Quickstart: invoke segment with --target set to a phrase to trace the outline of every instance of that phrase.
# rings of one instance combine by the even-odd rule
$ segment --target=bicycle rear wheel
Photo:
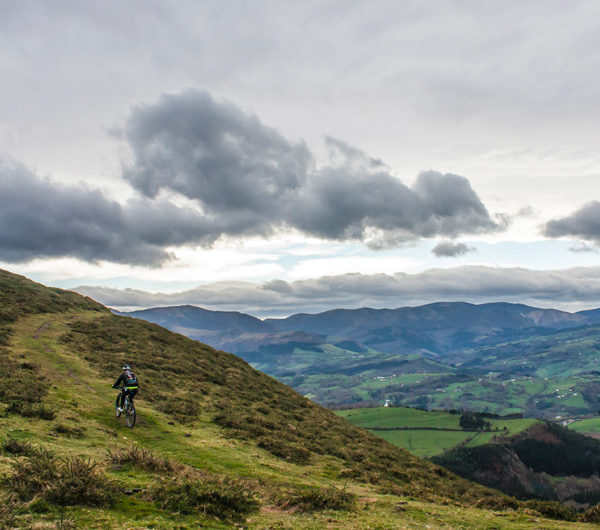
[[[136,415],[135,406],[132,402],[128,400],[125,411],[125,416],[127,425],[129,428],[133,428],[135,424],[136,420]]]

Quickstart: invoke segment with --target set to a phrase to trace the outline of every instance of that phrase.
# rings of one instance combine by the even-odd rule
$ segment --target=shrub
[[[44,497],[51,503],[63,506],[75,505],[96,506],[110,506],[116,501],[117,489],[116,484],[105,477],[91,461],[79,458],[74,458],[63,462],[59,469],[56,484],[45,492]]]
[[[11,358],[8,350],[0,346],[0,401],[12,407],[17,407],[15,413],[22,402],[30,405],[34,403],[39,403],[46,394],[49,386],[48,382],[41,374],[40,368],[37,364],[25,362],[19,362]]]
[[[12,333],[11,329],[5,324],[0,324],[0,346],[8,346],[9,344]],[[0,313],[0,323],[1,321],[1,315]]]
[[[327,510],[349,510],[354,507],[356,500],[355,495],[345,490],[341,490],[333,487],[304,487],[286,491],[279,496],[276,501],[278,505],[284,508],[294,508],[299,511],[308,512]]]
[[[49,458],[53,456],[52,452],[42,448],[37,447],[28,442],[20,441],[9,436],[4,441],[2,445],[2,451],[9,454],[29,457],[33,456]]]
[[[30,418],[36,417],[48,421],[54,420],[55,414],[54,410],[53,410],[41,403],[31,403],[14,401],[9,404],[6,410],[7,413],[11,413]]]
[[[14,474],[7,479],[7,484],[21,501],[29,501],[49,487],[54,483],[57,475],[57,468],[55,460],[49,455],[39,455],[29,461],[17,462],[14,465]]]
[[[34,452],[34,447],[30,443],[26,442],[22,442],[16,439],[11,437],[7,437],[2,444],[2,451],[9,454],[18,455],[28,456]]]
[[[116,466],[129,465],[141,469],[154,472],[172,473],[180,467],[180,464],[159,456],[151,451],[135,446],[126,449],[108,450],[109,463]]]
[[[259,510],[259,504],[253,492],[247,490],[244,484],[228,479],[205,478],[203,479],[183,478],[155,488],[151,495],[153,500],[158,504],[161,509],[186,514],[200,513],[225,520],[242,521],[248,515]]]
[[[58,434],[67,436],[68,437],[83,438],[85,434],[85,429],[81,427],[71,426],[66,425],[61,423],[57,423],[52,429],[52,431]]]
[[[526,502],[525,506],[534,510],[545,517],[559,520],[572,521],[577,521],[577,513],[575,509],[564,505],[556,501],[545,501],[533,499]]]
[[[581,520],[584,522],[596,523],[600,523],[600,505],[596,505],[591,507],[581,515]]]
[[[510,509],[517,509],[519,505],[519,501],[513,498],[507,496],[499,495],[494,496],[491,495],[483,497],[477,501],[476,506],[479,508],[481,508],[499,511]]]
[[[377,490],[380,494],[381,493],[385,495],[406,496],[408,489],[406,486],[400,486],[392,482],[385,481],[381,483]]]
[[[260,437],[257,444],[259,447],[267,450],[276,456],[297,464],[305,464],[309,463],[311,454],[309,450],[295,443],[273,437]]]
[[[116,500],[117,492],[117,485],[97,469],[96,465],[91,462],[77,457],[69,459],[60,460],[53,458],[50,453],[40,453],[25,461],[14,463],[14,474],[7,480],[7,484],[20,500],[27,502],[37,497],[44,499],[50,503],[62,506],[80,505],[89,506],[112,506]]]
[[[31,512],[40,514],[45,513],[52,512],[53,508],[47,500],[41,497],[37,497],[28,504],[28,508]]]
[[[199,412],[199,406],[197,401],[184,396],[175,396],[173,397],[164,399],[164,400],[158,403],[158,408],[163,412],[174,417],[182,422],[189,421],[197,416]]]
[[[6,493],[0,493],[0,528],[18,528],[16,518],[21,509],[15,502],[14,496]]]

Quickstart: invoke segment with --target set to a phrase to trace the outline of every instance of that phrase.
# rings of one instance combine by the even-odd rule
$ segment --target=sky
[[[336,1],[85,1],[0,1],[0,267],[50,285],[77,290],[120,310],[182,303],[271,317],[343,307],[396,307],[441,301],[516,302],[575,311],[600,306],[600,4],[593,1]]]

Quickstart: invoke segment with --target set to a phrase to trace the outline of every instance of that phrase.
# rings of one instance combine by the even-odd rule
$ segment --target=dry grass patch
[[[58,423],[52,428],[52,432],[61,435],[71,438],[71,437],[76,438],[83,438],[85,435],[85,428],[74,426],[70,426],[62,423]]]
[[[111,465],[119,467],[124,466],[130,466],[152,472],[165,473],[174,473],[182,470],[183,466],[178,463],[160,456],[149,450],[135,446],[127,448],[108,450],[108,458]]]
[[[255,492],[249,489],[246,483],[225,477],[219,477],[207,475],[189,475],[164,481],[151,490],[149,496],[161,509],[176,513],[187,514],[200,514],[213,517],[227,521],[244,521],[247,516],[258,511],[260,506]]]
[[[3,453],[12,455],[17,456],[32,456],[38,454],[42,451],[31,444],[31,443],[18,440],[9,436],[5,438],[2,444],[1,449]]]
[[[31,456],[28,460],[14,462],[14,473],[5,480],[5,486],[16,495],[21,502],[28,502],[34,500],[43,500],[58,506],[72,506],[79,505],[84,506],[107,507],[115,504],[118,493],[118,488],[116,483],[105,476],[93,462],[78,457],[62,459],[54,458],[51,453],[41,453]]]
[[[307,486],[305,487],[296,487],[282,491],[276,498],[276,504],[283,509],[292,509],[303,512],[309,512],[329,510],[350,510],[354,508],[356,504],[356,496],[347,490],[330,487],[321,487]]]

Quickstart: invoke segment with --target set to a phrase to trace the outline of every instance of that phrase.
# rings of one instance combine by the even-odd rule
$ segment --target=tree
[[[460,427],[464,429],[483,429],[486,423],[484,419],[478,414],[468,411],[464,411],[461,415],[459,422]]]

